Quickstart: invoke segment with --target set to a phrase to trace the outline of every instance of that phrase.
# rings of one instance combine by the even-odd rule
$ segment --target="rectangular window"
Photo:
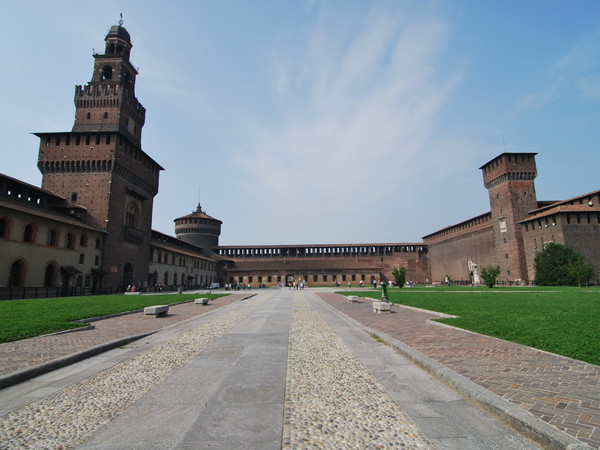
[[[100,257],[99,256],[95,256],[94,263],[97,267],[99,265],[99,261]]]
[[[79,257],[79,264],[84,264],[85,255],[84,254],[80,254]]]
[[[317,275],[313,275],[313,282],[317,282],[318,281],[318,277]]]
[[[90,276],[86,276],[85,279],[85,287],[90,287]]]
[[[85,145],[89,145],[90,143],[90,135],[86,135],[85,141]]]
[[[500,227],[500,232],[503,233],[507,231],[506,219],[500,219],[499,223]]]
[[[327,275],[323,275],[323,281],[326,282],[328,278],[328,276]]]

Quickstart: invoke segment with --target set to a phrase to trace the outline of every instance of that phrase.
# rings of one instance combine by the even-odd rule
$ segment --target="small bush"
[[[486,267],[482,267],[481,272],[481,278],[483,279],[484,283],[488,288],[492,288],[495,286],[497,278],[501,270],[499,266],[490,266]]]
[[[394,268],[392,271],[392,275],[398,287],[403,288],[405,284],[406,280],[406,268],[402,267],[398,268]]]

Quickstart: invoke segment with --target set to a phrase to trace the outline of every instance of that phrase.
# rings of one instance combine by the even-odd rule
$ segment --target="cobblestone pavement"
[[[286,419],[284,423],[284,449],[312,448],[390,448],[424,449],[435,448],[420,432],[417,426],[392,398],[378,381],[353,354],[337,333],[333,331],[319,313],[311,307],[304,297],[298,294],[294,296],[287,370],[286,409]]]
[[[349,303],[345,297],[331,293],[321,293],[320,297],[341,312],[367,327],[379,330],[404,343],[423,354],[550,424],[594,448],[600,448],[600,366],[590,364],[485,336],[431,322],[431,319],[439,318],[439,314],[396,305],[392,314],[376,314],[372,312],[371,300],[362,299],[360,303]]]
[[[158,320],[151,316],[146,318],[143,312],[129,314],[93,322],[95,329],[43,336],[13,342],[0,344],[0,376],[6,375],[16,371],[26,369],[103,344],[119,339],[150,332],[158,330],[237,301],[250,294],[236,294],[218,298],[205,305],[197,305],[192,302],[171,306],[168,315]]]

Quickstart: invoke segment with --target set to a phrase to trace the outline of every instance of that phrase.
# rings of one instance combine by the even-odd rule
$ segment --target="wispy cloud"
[[[547,79],[542,84],[541,90],[524,95],[517,101],[517,105],[520,110],[535,110],[566,95],[572,95],[570,90],[574,88],[583,100],[595,100],[600,98],[600,78],[597,74],[599,66],[600,44],[600,31],[597,31],[574,45],[572,49],[550,66],[547,73]]]
[[[273,62],[277,73],[272,88],[279,96],[282,118],[274,128],[256,119],[250,120],[248,142],[235,157],[236,171],[244,180],[247,195],[273,205],[285,205],[285,216],[269,218],[276,227],[318,216],[325,220],[338,221],[342,229],[346,215],[358,207],[384,209],[399,202],[415,207],[420,200],[413,194],[422,177],[421,167],[428,163],[441,163],[443,148],[427,145],[438,112],[459,81],[457,76],[440,77],[436,69],[436,59],[444,48],[449,31],[446,22],[440,18],[407,16],[406,11],[374,9],[363,20],[336,24],[335,18],[321,13],[301,53]],[[306,235],[318,235],[319,224],[307,222],[304,229]],[[338,228],[336,238],[343,236],[345,230]]]

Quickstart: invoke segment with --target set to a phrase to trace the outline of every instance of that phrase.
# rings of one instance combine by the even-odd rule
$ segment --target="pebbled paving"
[[[595,448],[600,448],[600,366],[590,364],[516,344],[439,324],[430,320],[441,317],[436,313],[395,305],[392,314],[377,314],[372,312],[371,301],[363,298],[359,303],[349,303],[345,297],[332,293],[319,293],[320,297],[333,307],[365,326],[381,331],[401,341],[414,349],[523,409],[560,430]]]

